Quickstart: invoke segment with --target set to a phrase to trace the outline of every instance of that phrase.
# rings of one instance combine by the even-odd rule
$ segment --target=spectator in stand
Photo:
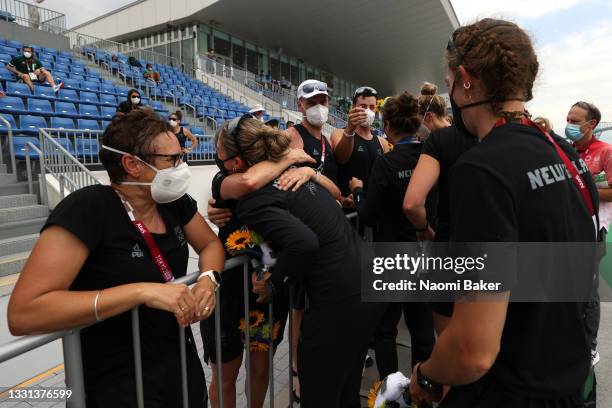
[[[42,3],[45,0],[27,0],[28,7],[28,11],[29,27],[38,30],[40,26],[40,16],[39,9],[37,5]]]
[[[144,106],[141,100],[141,96],[139,91],[135,89],[132,89],[128,92],[127,99],[119,104],[117,108],[116,115],[124,115],[134,110],[138,109],[142,109]]]
[[[143,74],[143,77],[148,80],[154,81],[155,83],[159,83],[161,79],[161,77],[160,73],[154,70],[152,64],[148,63],[145,70]]]
[[[542,127],[545,131],[549,133],[553,131],[553,127],[549,119],[548,119],[544,117],[535,117],[534,122]]]
[[[56,84],[50,72],[45,69],[40,61],[36,59],[33,47],[29,45],[24,45],[22,56],[16,56],[6,65],[7,69],[15,75],[17,79],[22,81],[27,84],[31,91],[34,92],[34,81],[38,84],[48,82],[52,87],[56,95],[62,87],[63,89],[63,83]]]
[[[255,118],[263,122],[264,122],[265,109],[264,108],[261,104],[256,104],[250,109],[248,113],[252,114]]]
[[[272,76],[270,72],[268,71],[265,77],[266,86],[269,88],[271,88],[272,80]]]
[[[190,130],[185,128],[181,125],[182,117],[182,112],[178,110],[169,116],[169,123],[172,128],[173,133],[175,134],[184,153],[191,153],[195,149],[198,144],[197,138],[192,134]],[[190,142],[190,146],[188,149],[186,146],[186,142],[188,139]]]
[[[112,54],[111,57],[111,62],[118,62],[118,56],[116,54]]]

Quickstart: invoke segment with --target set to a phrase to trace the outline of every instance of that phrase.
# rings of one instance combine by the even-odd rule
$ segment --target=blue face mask
[[[568,123],[566,126],[565,130],[565,134],[568,139],[573,142],[575,142],[579,140],[583,137],[583,135],[580,129],[580,125]]]

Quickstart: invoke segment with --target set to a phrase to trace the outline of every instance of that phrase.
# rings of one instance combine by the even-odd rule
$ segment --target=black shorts
[[[242,266],[223,272],[223,282],[220,288],[221,338],[222,363],[228,363],[243,354],[245,339],[245,330],[243,292],[243,271]],[[252,286],[249,278],[250,341],[251,351],[267,351],[269,347],[269,305],[256,302],[257,295],[252,293]],[[273,300],[273,327],[272,331],[273,347],[276,348],[282,341],[288,315],[289,304],[288,293],[284,292],[275,296]],[[202,337],[204,346],[204,362],[217,363],[215,333],[215,323],[214,316],[200,323]]]
[[[453,312],[454,308],[454,303],[452,302],[431,302],[430,305],[433,312],[446,317],[452,317]]]

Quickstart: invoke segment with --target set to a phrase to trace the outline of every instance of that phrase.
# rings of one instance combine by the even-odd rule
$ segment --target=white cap
[[[312,79],[304,81],[300,84],[297,91],[297,95],[298,99],[308,99],[316,95],[323,94],[328,96],[327,88],[327,84],[317,80]],[[304,87],[308,85],[315,85],[314,89],[309,92],[305,92]]]
[[[260,104],[257,104],[253,106],[251,110],[249,110],[249,113],[253,114],[258,112],[265,111],[264,107]]]

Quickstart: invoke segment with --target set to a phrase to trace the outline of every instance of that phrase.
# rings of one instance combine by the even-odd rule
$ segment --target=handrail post
[[[78,408],[85,407],[85,394],[81,348],[80,329],[74,329],[64,336],[62,340],[63,344],[63,349],[65,368],[66,388],[72,391],[71,397],[66,401],[66,408]]]
[[[136,307],[131,310],[132,335],[134,356],[135,378],[136,382],[137,404],[138,408],[144,408],[144,397],[143,380],[142,365],[141,350],[140,333],[139,316],[138,307]]]
[[[8,133],[9,155],[10,156],[12,173],[15,175],[17,174],[16,167],[16,162],[14,149],[13,138],[12,127],[10,123],[1,115],[0,116],[0,121],[7,127]]]
[[[26,164],[26,168],[28,184],[28,192],[30,195],[33,194],[32,175],[31,163],[30,156],[30,147],[28,142],[25,146]]]

